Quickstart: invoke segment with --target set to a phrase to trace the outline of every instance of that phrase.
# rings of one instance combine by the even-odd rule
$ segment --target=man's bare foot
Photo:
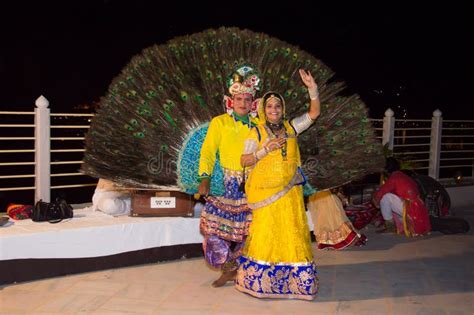
[[[213,288],[214,287],[221,287],[225,285],[228,281],[233,281],[235,278],[237,273],[236,269],[235,271],[230,271],[222,273],[222,275],[216,280],[212,283]]]
[[[389,233],[396,233],[397,230],[395,224],[393,220],[388,220],[384,222],[386,223],[382,229],[376,230],[376,233],[382,234]]]

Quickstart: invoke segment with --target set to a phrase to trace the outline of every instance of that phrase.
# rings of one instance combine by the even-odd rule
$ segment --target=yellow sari
[[[283,157],[281,149],[272,152],[259,161],[251,171],[246,183],[246,191],[249,208],[253,209],[253,218],[240,262],[236,283],[237,289],[256,297],[273,298],[294,298],[310,300],[314,298],[317,290],[316,268],[313,259],[310,236],[304,204],[302,184],[305,180],[300,170],[300,157],[295,130],[285,121],[287,140],[286,157]],[[249,138],[258,144],[259,149],[274,136],[266,125],[260,125],[251,131]]]

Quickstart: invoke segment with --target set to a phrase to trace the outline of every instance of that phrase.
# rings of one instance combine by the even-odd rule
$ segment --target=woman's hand
[[[277,138],[270,140],[265,146],[266,150],[269,152],[271,152],[280,149],[286,142],[286,138]]]
[[[302,80],[305,85],[308,89],[309,90],[317,90],[318,87],[314,79],[309,71],[306,71],[302,69],[299,69],[299,73]]]
[[[314,79],[309,71],[306,71],[300,68],[299,73],[301,78],[303,82],[306,86],[307,87],[311,102],[310,103],[310,108],[308,112],[308,113],[310,117],[313,121],[319,116],[321,112],[318,87]]]

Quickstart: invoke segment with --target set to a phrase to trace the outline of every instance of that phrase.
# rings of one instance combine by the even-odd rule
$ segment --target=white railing
[[[50,202],[52,189],[82,188],[80,187],[96,186],[96,179],[90,178],[78,171],[68,171],[52,172],[51,168],[55,166],[70,166],[79,168],[82,161],[84,134],[89,127],[90,120],[95,114],[65,113],[50,113],[48,100],[42,96],[36,100],[36,107],[34,112],[24,112],[0,111],[0,117],[15,117],[29,115],[34,124],[9,122],[0,124],[0,141],[2,145],[0,149],[1,158],[0,163],[0,191],[15,191],[34,190],[34,198],[35,202],[41,199]],[[69,124],[54,124],[53,122],[66,120],[70,117],[87,118],[87,125]],[[88,183],[79,183],[75,181],[67,184],[61,183],[51,185],[51,179],[78,178],[84,177]],[[13,185],[12,180],[20,181],[24,179],[35,179],[28,185]],[[71,143],[72,148],[59,148],[51,149],[54,144],[60,144],[64,147],[64,143]],[[19,130],[18,128],[27,129],[31,135],[16,136]],[[60,155],[71,153],[76,155],[72,161]],[[34,148],[24,148],[26,142],[34,142]],[[22,148],[10,149],[13,142],[17,147],[21,144]],[[75,136],[63,136],[67,132],[73,132]],[[34,153],[34,157],[23,157],[29,153]],[[8,154],[15,153],[14,157],[9,158]],[[57,158],[51,161],[52,154]],[[57,136],[53,133],[63,133]],[[25,159],[29,161],[21,161]]]
[[[0,191],[11,191],[34,190],[35,202],[40,199],[49,201],[51,189],[79,188],[96,185],[96,180],[89,178],[92,183],[78,183],[77,179],[73,183],[51,185],[51,181],[57,178],[73,178],[87,177],[78,171],[71,171],[51,172],[52,167],[74,165],[80,166],[82,159],[84,135],[94,114],[62,113],[50,114],[49,102],[42,96],[36,100],[36,107],[34,112],[24,112],[0,111],[0,117],[30,117],[35,123],[16,122],[0,123],[0,143],[13,143],[34,142],[34,147],[11,148],[4,145],[0,148]],[[392,110],[387,108],[383,119],[371,119],[378,138],[399,156],[405,156],[409,162],[413,163],[412,167],[420,172],[425,172],[435,179],[452,178],[452,173],[472,179],[474,172],[474,120],[443,120],[441,111],[436,110],[431,119],[396,119]],[[66,120],[70,117],[87,117],[86,124],[75,125],[67,124],[52,124],[52,121]],[[34,185],[24,186],[9,186],[5,181],[29,179],[34,178]],[[54,158],[51,162],[51,156],[64,153],[76,153],[75,159],[71,160]],[[76,147],[70,148],[50,149],[54,143],[75,143]],[[51,132],[76,130],[72,136],[61,136],[51,135]],[[34,153],[34,161],[21,159],[21,155]],[[18,170],[22,167],[34,168],[34,174]],[[11,161],[3,157],[9,154],[15,154]],[[7,134],[6,129],[17,131]],[[29,134],[18,131],[29,130]],[[445,171],[451,169],[451,174]]]
[[[467,180],[472,180],[474,173],[474,120],[443,120],[441,111],[435,110],[431,119],[395,119],[392,109],[388,109],[385,113],[383,124],[383,144],[388,143],[388,147],[398,156],[407,156],[407,162],[413,163],[412,168],[420,172],[426,172],[429,176],[442,181],[447,181],[460,176]]]
[[[0,168],[2,171],[0,177],[2,184],[7,180],[23,178],[35,178],[35,174],[16,174],[19,169],[11,170],[14,168],[28,166],[32,169],[35,164],[34,160],[28,162],[16,160],[12,161],[6,156],[10,156],[12,154],[18,154],[31,153],[35,152],[34,145],[30,145],[34,148],[11,149],[11,143],[15,143],[28,141],[31,142],[35,140],[34,131],[35,125],[33,121],[35,116],[35,112],[1,111],[1,116],[29,118],[31,123],[20,123],[16,122],[2,123],[0,125],[0,142],[8,144],[9,145],[2,145],[0,152],[2,158],[0,161]],[[18,186],[3,187],[4,185],[0,187],[0,191],[13,191],[34,190],[35,186]],[[22,134],[22,136],[3,136],[6,134]],[[5,130],[10,130],[10,132],[5,132]],[[15,174],[9,174],[13,172]]]

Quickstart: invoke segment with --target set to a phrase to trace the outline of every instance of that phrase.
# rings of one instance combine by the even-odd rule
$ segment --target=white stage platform
[[[202,254],[201,246],[203,238],[199,231],[199,218],[167,217],[132,217],[126,216],[116,217],[86,209],[74,209],[74,217],[56,224],[52,224],[48,222],[34,222],[30,220],[9,221],[6,225],[0,227],[0,266],[2,270],[11,270],[0,274],[0,283],[8,283],[87,271],[97,270],[187,257],[195,257]],[[19,270],[27,266],[28,271]]]
[[[96,211],[87,209],[74,210],[74,218],[55,224],[44,222],[34,222],[30,220],[9,221],[6,226],[0,227],[0,260],[40,258],[80,258],[104,256],[145,249],[166,246],[201,243],[203,239],[199,231],[199,218],[167,217],[131,217],[127,216],[115,217]]]

